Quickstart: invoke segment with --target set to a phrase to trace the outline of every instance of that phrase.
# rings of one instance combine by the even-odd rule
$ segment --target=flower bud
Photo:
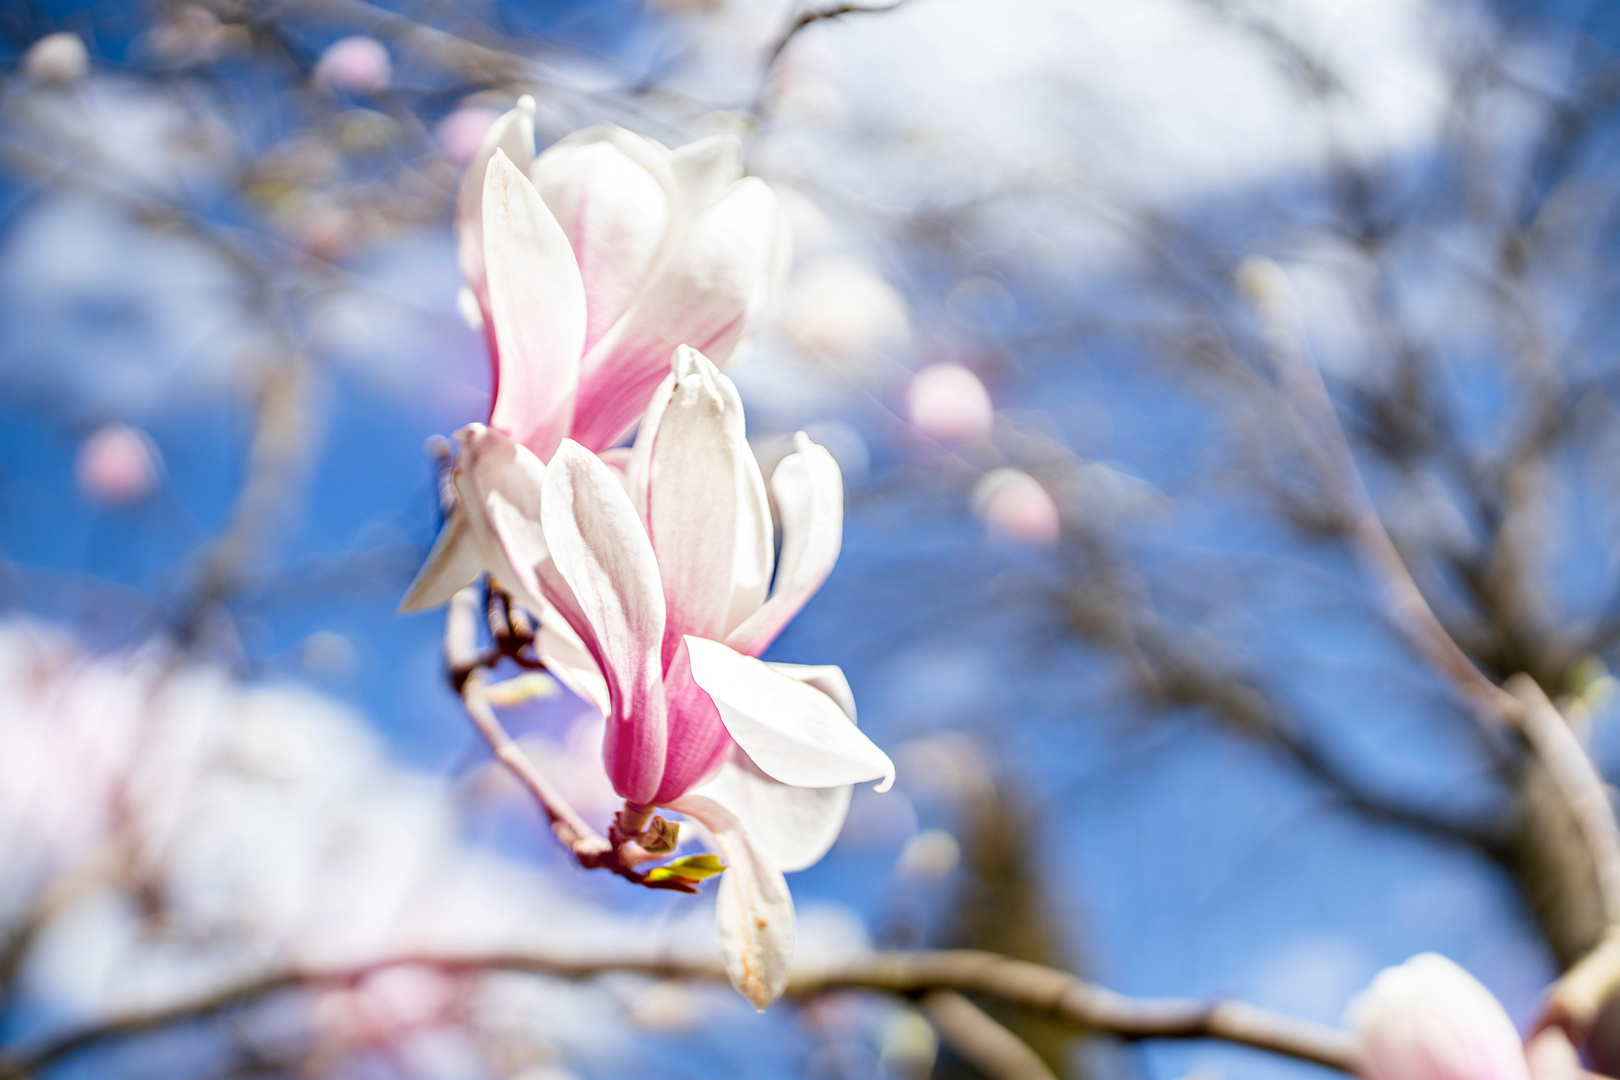
[[[1366,990],[1352,1002],[1347,1017],[1359,1040],[1358,1074],[1366,1080],[1530,1080],[1530,1073],[1517,1031],[1505,1011],[1487,989],[1462,968],[1445,958],[1428,952],[1380,973]]]
[[[58,32],[39,39],[24,54],[21,64],[21,71],[29,80],[40,83],[67,84],[83,78],[89,70],[89,54],[83,42],[76,34],[69,32]]]
[[[143,432],[120,424],[108,424],[96,430],[81,444],[76,463],[76,481],[81,491],[97,501],[116,504],[129,504],[143,499],[156,487],[159,465],[157,449]]]
[[[935,363],[924,368],[914,376],[907,389],[906,402],[909,421],[922,435],[943,443],[971,442],[986,439],[991,435],[994,423],[994,410],[987,389],[972,371],[956,363]]]
[[[336,41],[324,51],[315,65],[314,79],[320,85],[354,94],[368,94],[387,89],[392,73],[390,56],[385,46],[374,38],[363,36],[349,36]]]
[[[1061,530],[1061,516],[1056,503],[1040,483],[1028,474],[1013,468],[999,468],[985,475],[975,487],[972,498],[975,511],[985,523],[990,538],[1032,547],[1051,547],[1057,543]]]

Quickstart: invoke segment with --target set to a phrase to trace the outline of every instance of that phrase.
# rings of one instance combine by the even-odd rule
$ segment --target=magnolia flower
[[[1464,969],[1438,954],[1427,953],[1381,972],[1366,990],[1351,1003],[1348,1018],[1357,1035],[1359,1052],[1358,1074],[1366,1080],[1576,1080],[1583,1075],[1578,1058],[1566,1036],[1556,1027],[1539,1033],[1526,1049],[1506,1012],[1490,992]]]
[[[615,444],[639,418],[678,344],[691,344],[723,368],[757,327],[777,280],[783,276],[790,247],[774,193],[762,180],[742,175],[740,144],[731,136],[710,137],[674,150],[609,124],[582,130],[533,155],[533,100],[527,97],[492,125],[462,180],[456,210],[460,259],[467,286],[463,308],[483,326],[494,369],[495,390],[490,425],[547,459],[565,436],[596,453]]]
[[[782,992],[793,952],[793,907],[782,873],[812,866],[837,838],[854,783],[880,779],[884,790],[893,780],[893,764],[857,727],[849,686],[838,668],[763,663],[757,658],[830,573],[841,546],[842,481],[833,456],[801,434],[771,480],[784,531],[780,561],[774,557],[772,522],[763,477],[745,437],[741,402],[734,386],[701,352],[682,346],[652,401],[621,472],[571,439],[563,439],[549,463],[494,427],[472,424],[457,434],[462,447],[454,473],[462,532],[459,578],[486,569],[541,618],[535,649],[553,675],[599,708],[607,720],[602,754],[610,781],[633,812],[664,806],[696,819],[713,835],[727,865],[716,904],[725,960],[733,984],[761,1009]]]

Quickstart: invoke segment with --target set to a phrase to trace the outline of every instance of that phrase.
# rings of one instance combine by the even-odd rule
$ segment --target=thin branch
[[[835,20],[851,14],[876,14],[892,11],[906,4],[910,0],[892,0],[888,3],[873,5],[864,5],[846,2],[835,3],[807,9],[799,13],[788,25],[769,51],[761,72],[761,79],[763,83],[787,47],[799,33],[817,22]]]
[[[989,1080],[1058,1080],[1054,1074],[1034,1051],[1016,1035],[955,990],[936,990],[923,995],[919,1002],[922,1012],[948,1047]]]
[[[1086,1030],[1127,1039],[1214,1039],[1242,1045],[1348,1072],[1355,1065],[1355,1038],[1347,1031],[1262,1010],[1244,1002],[1129,998],[1059,970],[973,950],[874,953],[837,966],[801,970],[789,981],[787,996],[802,1000],[834,989],[862,989],[912,996],[946,989],[988,997]],[[419,953],[335,969],[293,968],[262,975],[160,1008],[131,1012],[86,1026],[29,1049],[12,1048],[0,1061],[0,1079],[20,1080],[83,1051],[116,1040],[216,1016],[287,989],[352,984],[384,969],[406,966],[428,967],[454,974],[505,971],[581,980],[611,973],[632,973],[663,979],[725,980],[723,969],[717,962],[645,957],[581,960],[533,954],[440,955]]]

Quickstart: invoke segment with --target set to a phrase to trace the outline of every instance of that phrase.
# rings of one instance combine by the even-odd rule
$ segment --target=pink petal
[[[821,788],[847,785],[882,778],[878,790],[887,790],[894,780],[894,765],[887,755],[867,738],[828,695],[717,642],[687,636],[693,678],[713,699],[730,736],[767,775],[785,784]]]
[[[1360,1063],[1357,1071],[1367,1080],[1531,1080],[1517,1031],[1504,1009],[1483,985],[1452,961],[1432,953],[1418,956],[1399,966],[1385,969],[1351,1005],[1348,1018],[1359,1039]]]
[[[664,680],[667,715],[667,740],[664,772],[654,802],[664,804],[680,797],[710,778],[719,768],[734,746],[714,701],[692,678],[689,651],[678,641],[679,647],[667,665]]]
[[[486,269],[488,277],[487,329],[498,348],[498,376],[491,425],[509,434],[547,460],[569,427],[585,330],[585,300],[583,288],[569,243],[530,181],[497,149],[488,169],[483,204]]]
[[[773,533],[763,479],[745,435],[742,404],[734,385],[697,351],[685,347],[675,350],[673,390],[657,421],[656,436],[649,453],[647,527],[659,564],[668,615],[663,653],[667,663],[685,633],[719,640],[763,603],[771,574]]]
[[[778,253],[778,213],[775,195],[762,181],[751,177],[738,182],[696,220],[677,251],[639,299],[585,357],[574,436],[590,449],[599,450],[614,444],[639,416],[652,390],[664,376],[671,350],[683,343],[694,347],[722,367],[750,328],[751,320],[763,313]]]
[[[526,169],[534,154],[534,98],[524,95],[514,109],[504,114],[487,128],[477,151],[469,162],[458,187],[455,209],[455,220],[459,258],[463,276],[481,308],[488,306],[484,256],[482,200],[488,166],[498,149],[521,168]]]
[[[611,701],[606,682],[590,652],[568,624],[557,625],[554,621],[545,620],[536,636],[534,649],[549,673],[568,689],[592,705],[605,717],[611,712]]]
[[[626,311],[648,275],[662,247],[671,219],[670,196],[664,184],[608,141],[553,146],[541,155],[529,171],[536,187],[570,241],[584,284],[587,308],[587,328],[583,347],[588,350]]]
[[[841,548],[843,497],[841,473],[833,456],[801,432],[795,436],[797,451],[782,460],[770,480],[782,520],[782,550],[771,598],[724,639],[731,648],[755,656],[762,653],[823,583],[832,570]]]
[[[652,548],[624,489],[611,470],[572,440],[563,440],[546,472],[541,520],[552,563],[579,606],[577,612],[563,612],[597,660],[606,679],[612,706],[604,749],[608,771],[617,791],[631,801],[650,804],[658,790],[664,767],[666,744],[666,711],[659,654],[665,619],[663,596]]]
[[[791,895],[780,870],[773,863],[769,854],[753,841],[743,823],[729,810],[712,799],[693,794],[672,804],[670,808],[700,821],[715,838],[727,868],[722,876],[715,909],[725,967],[732,985],[761,1011],[780,996],[788,982],[794,949],[795,921]]]
[[[985,386],[972,371],[955,363],[936,363],[927,366],[917,373],[908,386],[906,396],[908,418],[920,434],[940,442],[949,443],[983,440],[991,435],[994,423],[993,405]]]
[[[468,424],[455,434],[461,448],[452,478],[458,496],[453,519],[461,533],[441,536],[441,543],[465,545],[477,554],[477,563],[537,615],[550,607],[541,591],[537,568],[550,562],[538,521],[546,466],[530,450],[498,431],[481,424]],[[451,562],[433,592],[424,592],[424,599],[437,596],[465,571],[466,555],[456,555],[452,547],[443,556]],[[431,567],[439,550],[438,544],[428,562]]]

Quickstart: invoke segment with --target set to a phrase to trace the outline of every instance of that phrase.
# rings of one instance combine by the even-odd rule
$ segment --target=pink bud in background
[[[935,363],[924,368],[915,375],[907,388],[906,399],[908,418],[921,435],[941,442],[952,443],[982,440],[991,436],[994,422],[993,404],[984,385],[972,371],[956,363]]]
[[[1060,511],[1051,496],[1036,479],[1016,468],[1003,467],[986,474],[973,489],[972,502],[975,512],[985,523],[988,535],[993,539],[1034,547],[1051,547],[1057,543],[1061,530]]]
[[[1531,1075],[1517,1030],[1493,995],[1466,971],[1445,957],[1429,953],[1380,972],[1367,989],[1352,1002],[1347,1015],[1359,1043],[1358,1074],[1365,1080],[1530,1080]]]
[[[41,38],[32,44],[22,58],[21,71],[31,81],[43,83],[68,83],[83,78],[89,70],[89,56],[83,41],[72,32],[59,32]]]
[[[464,106],[444,117],[435,128],[435,136],[445,156],[453,163],[464,166],[476,156],[490,127],[501,114],[493,109],[481,106]]]
[[[95,500],[107,503],[124,504],[136,502],[150,494],[158,480],[159,458],[157,449],[142,431],[119,424],[109,424],[97,429],[81,445],[76,462],[76,481],[81,491]]]
[[[374,93],[386,88],[390,82],[392,71],[390,56],[385,46],[374,38],[363,36],[351,36],[337,40],[324,51],[315,65],[314,78],[317,83],[336,89],[358,94]]]

